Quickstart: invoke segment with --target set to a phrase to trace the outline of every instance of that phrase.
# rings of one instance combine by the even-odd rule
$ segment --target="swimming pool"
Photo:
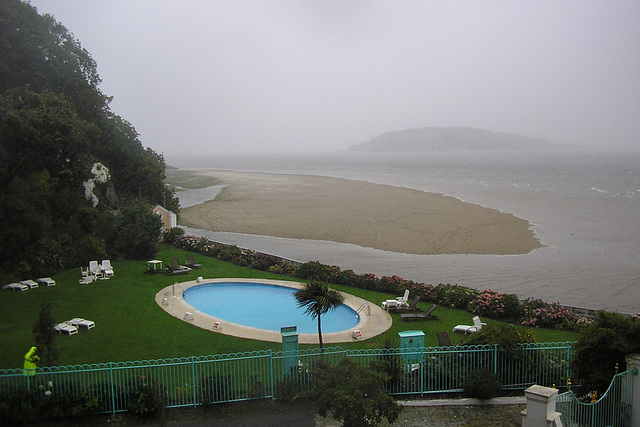
[[[281,327],[296,326],[299,333],[317,333],[317,320],[306,314],[304,309],[297,306],[294,294],[298,289],[266,283],[246,282],[234,282],[203,283],[189,288],[182,295],[185,302],[202,312],[228,322],[246,326],[274,331],[280,331]],[[321,316],[323,334],[348,330],[359,324],[360,318],[353,309],[343,304],[331,311]]]

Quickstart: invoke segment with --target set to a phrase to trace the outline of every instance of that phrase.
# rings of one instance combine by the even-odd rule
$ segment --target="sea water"
[[[332,176],[400,186],[448,195],[466,201],[513,214],[530,222],[535,233],[545,247],[524,255],[508,256],[480,255],[410,255],[330,242],[211,232],[188,229],[189,233],[301,261],[315,260],[361,273],[372,273],[382,276],[397,275],[404,278],[430,284],[447,283],[516,294],[523,298],[540,298],[547,301],[582,307],[612,310],[627,313],[640,312],[640,152],[626,153],[570,150],[553,152],[448,152],[426,153],[335,153],[252,155],[242,154],[175,158],[167,157],[167,163],[176,167],[260,172]],[[213,197],[215,193],[205,193],[202,200]]]

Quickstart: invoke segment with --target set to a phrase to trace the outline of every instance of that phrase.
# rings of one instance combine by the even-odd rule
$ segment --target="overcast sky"
[[[40,13],[52,13],[96,59],[104,93],[114,98],[110,108],[135,126],[143,145],[163,154],[234,152],[340,151],[388,131],[431,126],[465,126],[545,138],[552,142],[621,148],[640,148],[640,1],[630,0],[413,1],[148,0],[30,0]]]

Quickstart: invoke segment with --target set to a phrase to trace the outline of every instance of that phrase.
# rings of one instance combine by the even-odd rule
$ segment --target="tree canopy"
[[[18,0],[4,0],[0,5],[0,214],[3,226],[0,230],[0,278],[6,281],[47,274],[84,263],[89,259],[117,254],[117,241],[114,237],[115,213],[124,208],[142,203],[149,205],[162,204],[177,213],[180,207],[174,193],[164,185],[166,163],[162,156],[143,146],[134,127],[109,109],[110,98],[100,91],[96,62],[67,29],[50,15],[41,15],[28,3]],[[93,177],[91,169],[97,164],[103,165],[108,172],[108,181],[94,182],[92,194],[97,200],[95,204],[86,196],[86,181]]]

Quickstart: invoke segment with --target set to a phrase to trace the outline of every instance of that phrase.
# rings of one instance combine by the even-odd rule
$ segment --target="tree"
[[[55,341],[56,335],[53,327],[56,322],[51,313],[51,305],[47,303],[42,305],[38,315],[38,317],[33,327],[33,332],[35,337],[35,341],[39,356],[43,366],[54,366],[58,361],[58,351],[55,346]]]
[[[143,201],[132,206],[123,209],[119,212],[114,221],[114,233],[111,246],[115,255],[121,257],[137,260],[148,259],[154,256],[158,249],[157,245],[160,239],[162,224],[160,218],[152,212],[151,207]]]
[[[383,417],[387,419],[390,424],[397,420],[402,409],[380,386],[390,379],[384,372],[384,362],[373,362],[366,367],[349,359],[345,358],[333,366],[323,359],[319,359],[313,370],[312,385],[310,394],[318,406],[319,414],[324,417],[330,412],[332,417],[342,421],[345,427],[376,426],[381,422]]]
[[[0,283],[53,274],[59,269],[85,264],[87,260],[112,251],[105,244],[113,233],[113,211],[144,201],[149,205],[162,204],[179,214],[179,205],[175,193],[164,185],[166,163],[162,156],[143,146],[134,127],[109,109],[110,98],[101,92],[96,62],[67,29],[50,15],[39,15],[37,9],[24,0],[2,0],[0,6],[0,167],[0,221],[11,226],[0,229]],[[83,184],[91,175],[91,167],[99,161],[109,170],[111,180],[95,190],[107,194],[96,207],[87,202]]]
[[[313,318],[317,318],[318,326],[318,331],[320,348],[323,349],[323,344],[321,326],[321,315],[335,309],[344,302],[344,297],[339,291],[330,288],[326,285],[316,280],[312,280],[301,289],[297,291],[294,295],[297,301],[298,307],[305,307],[305,313],[309,315]]]
[[[621,371],[624,370],[625,356],[640,352],[640,342],[638,338],[640,334],[640,319],[613,312],[599,311],[594,321],[581,332],[577,341],[573,348],[574,352],[571,361],[572,376],[577,380],[581,380],[583,388],[587,392],[595,390],[602,394],[608,388],[615,373],[615,367],[617,363]]]

